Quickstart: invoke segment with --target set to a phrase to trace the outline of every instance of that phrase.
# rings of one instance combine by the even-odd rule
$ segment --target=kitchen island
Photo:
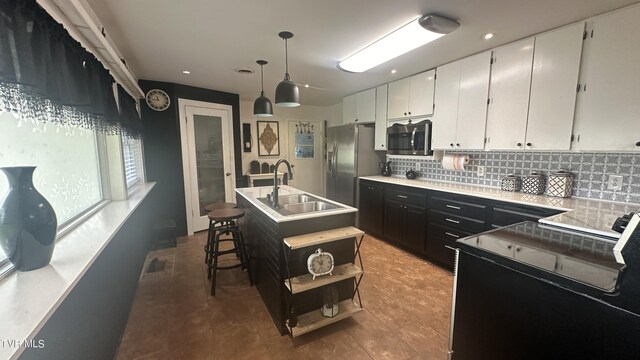
[[[359,311],[360,307],[351,306],[356,286],[354,279],[362,273],[361,269],[356,267],[353,273],[335,275],[337,271],[354,263],[354,234],[347,232],[337,240],[326,242],[316,246],[295,247],[285,244],[285,240],[302,235],[337,229],[354,228],[357,209],[314,195],[307,194],[302,191],[289,186],[279,186],[279,203],[284,206],[278,211],[268,204],[267,195],[271,195],[273,187],[236,188],[238,207],[245,211],[245,216],[238,222],[244,236],[255,284],[273,320],[281,334],[291,333],[297,335],[287,327],[287,320],[291,318],[303,320],[308,315],[317,317],[323,302],[323,292],[327,286],[317,286],[292,296],[287,279],[301,277],[307,274],[307,258],[319,248],[333,255],[336,269],[333,276],[340,275],[342,280],[333,283],[339,294],[341,318],[351,312]],[[298,199],[301,203],[286,203],[285,199]],[[302,201],[316,206],[304,207]]]

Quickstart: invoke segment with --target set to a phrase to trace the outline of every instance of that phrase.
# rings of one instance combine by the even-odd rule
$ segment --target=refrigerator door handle
[[[336,143],[333,145],[335,149],[333,152],[333,176],[334,178],[338,177],[338,143]]]
[[[415,147],[415,136],[417,129],[415,126],[412,132],[411,139],[411,145],[412,153],[415,155],[417,153]]]

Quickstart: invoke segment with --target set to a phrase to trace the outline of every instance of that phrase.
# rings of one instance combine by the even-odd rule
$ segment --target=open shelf
[[[354,227],[345,227],[341,228],[307,234],[286,238],[285,237],[284,242],[291,250],[310,246],[317,245],[333,241],[351,238],[358,236],[364,235],[364,232]]]
[[[351,316],[356,313],[363,310],[361,307],[354,303],[350,298],[339,303],[339,314],[333,317],[324,317],[321,313],[319,309],[298,316],[298,324],[294,327],[289,327],[292,337],[296,337],[341,320]]]
[[[351,263],[340,265],[335,267],[331,275],[326,275],[318,277],[314,280],[312,274],[307,274],[291,278],[291,285],[288,279],[285,281],[285,285],[293,295],[294,294],[302,292],[340,281],[351,278],[363,273],[362,269]]]

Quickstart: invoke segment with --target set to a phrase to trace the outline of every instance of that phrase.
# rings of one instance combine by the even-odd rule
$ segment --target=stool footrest
[[[237,268],[243,266],[243,264],[241,263],[238,264],[226,266],[217,266],[217,270],[223,270]]]

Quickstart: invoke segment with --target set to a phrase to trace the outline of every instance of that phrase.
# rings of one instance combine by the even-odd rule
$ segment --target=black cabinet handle
[[[517,143],[517,146],[520,147],[522,146],[522,143],[518,142],[520,143]]]
[[[404,113],[405,117],[407,114],[405,111]]]
[[[457,145],[455,146],[460,147],[460,144],[458,143],[455,144]]]
[[[384,147],[386,145],[382,144],[381,143],[381,147]]]
[[[355,119],[355,122],[358,122],[358,119]]]
[[[640,147],[640,141],[639,141],[635,143],[635,145]]]
[[[454,144],[452,143],[450,143],[450,147],[454,147]]]
[[[529,142],[525,144],[530,147],[531,145],[532,147],[532,143]]]
[[[411,115],[411,112],[408,112],[409,115]]]
[[[508,249],[512,249],[512,245],[508,245],[507,248]]]

